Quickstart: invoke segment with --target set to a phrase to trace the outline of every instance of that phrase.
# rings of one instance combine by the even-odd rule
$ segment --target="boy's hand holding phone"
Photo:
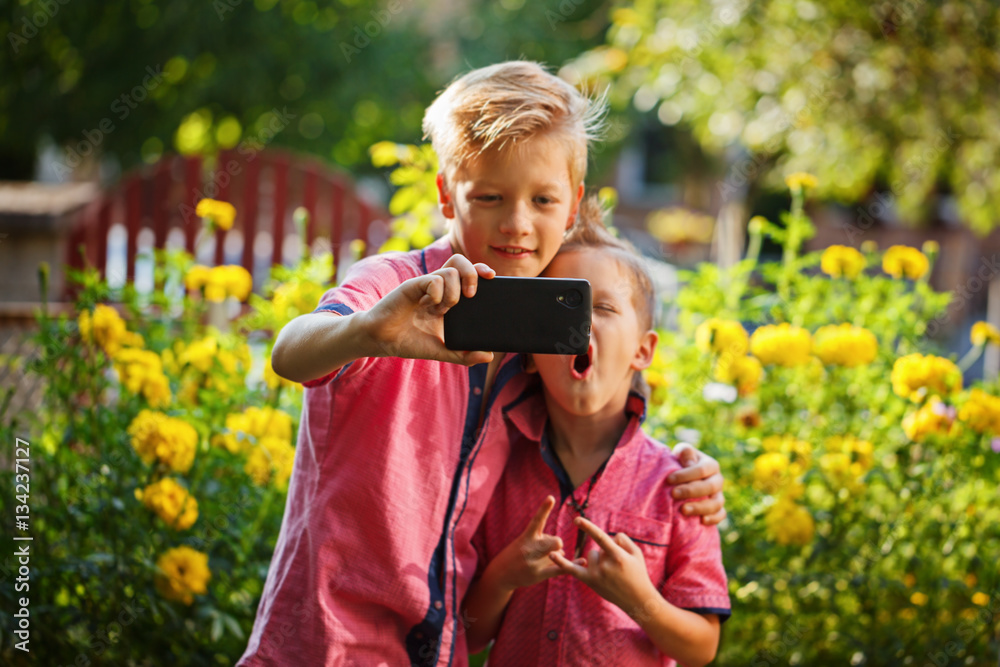
[[[512,591],[517,588],[530,586],[562,573],[562,568],[550,559],[550,554],[563,554],[561,538],[543,533],[549,515],[555,504],[555,499],[548,495],[522,534],[497,555],[487,568],[499,587],[507,591]]]
[[[457,303],[463,294],[469,297],[474,295],[480,278],[491,279],[496,272],[484,263],[473,264],[463,255],[455,254],[439,269],[431,273],[406,280],[384,297],[370,310],[365,313],[366,327],[376,348],[374,356],[389,356],[437,360],[470,365],[492,361],[493,353],[489,351],[457,351],[447,349],[444,344],[443,314]]]

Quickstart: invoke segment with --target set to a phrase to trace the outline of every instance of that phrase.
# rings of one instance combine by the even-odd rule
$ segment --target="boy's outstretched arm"
[[[562,541],[559,537],[545,534],[544,527],[556,500],[548,495],[523,533],[500,552],[488,565],[480,578],[472,583],[463,603],[464,612],[463,617],[468,619],[467,642],[470,653],[476,653],[483,649],[497,634],[507,605],[516,588],[535,584],[562,573],[562,569],[548,558],[550,553],[562,554]]]
[[[359,358],[385,356],[432,359],[470,365],[491,361],[492,352],[459,352],[444,348],[443,331],[443,314],[457,303],[463,293],[470,297],[474,295],[479,278],[492,278],[495,272],[483,263],[474,265],[464,256],[455,254],[437,271],[404,281],[369,310],[356,312],[345,316],[329,313],[309,313],[295,318],[280,331],[272,352],[272,367],[277,374],[295,382],[304,382],[322,377]]]
[[[703,615],[679,608],[663,598],[650,579],[641,550],[625,533],[617,533],[613,539],[600,528],[586,519],[578,516],[575,521],[602,549],[590,551],[586,564],[570,561],[557,552],[550,556],[566,573],[571,574],[632,617],[661,652],[688,667],[700,667],[712,661],[717,653],[720,633],[720,621],[715,614]]]

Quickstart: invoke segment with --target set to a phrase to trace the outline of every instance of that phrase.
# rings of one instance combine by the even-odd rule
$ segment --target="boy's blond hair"
[[[518,142],[541,133],[553,132],[555,137],[566,146],[570,159],[569,170],[573,188],[582,183],[586,174],[588,141],[597,139],[602,127],[605,101],[588,99],[567,82],[548,72],[538,63],[526,61],[509,61],[474,70],[454,80],[427,109],[423,121],[424,137],[430,139],[446,178],[451,178],[457,168],[487,151],[502,151],[517,146]]]

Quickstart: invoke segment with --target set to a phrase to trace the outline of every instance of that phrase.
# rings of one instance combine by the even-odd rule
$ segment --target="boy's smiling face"
[[[633,298],[635,287],[633,279],[611,252],[595,248],[586,248],[563,253],[553,259],[545,273],[545,277],[583,278],[589,281],[592,289],[593,309],[591,343],[587,355],[533,355],[533,363],[541,376],[547,398],[565,412],[575,416],[610,414],[624,410],[632,380],[633,373],[650,366],[658,335],[641,324]]]
[[[523,141],[516,149],[504,154],[489,152],[457,168],[451,180],[438,176],[439,196],[443,215],[454,220],[452,234],[455,247],[474,263],[483,261],[502,276],[537,277],[560,248],[564,233],[573,223],[583,191],[583,184],[574,189],[571,182],[567,147],[551,135],[540,134]]]

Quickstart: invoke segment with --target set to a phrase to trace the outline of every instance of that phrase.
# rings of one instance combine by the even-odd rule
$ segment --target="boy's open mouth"
[[[574,356],[571,368],[571,373],[574,378],[580,380],[584,379],[589,375],[592,368],[593,368],[592,361],[593,346],[591,344],[586,353]]]

